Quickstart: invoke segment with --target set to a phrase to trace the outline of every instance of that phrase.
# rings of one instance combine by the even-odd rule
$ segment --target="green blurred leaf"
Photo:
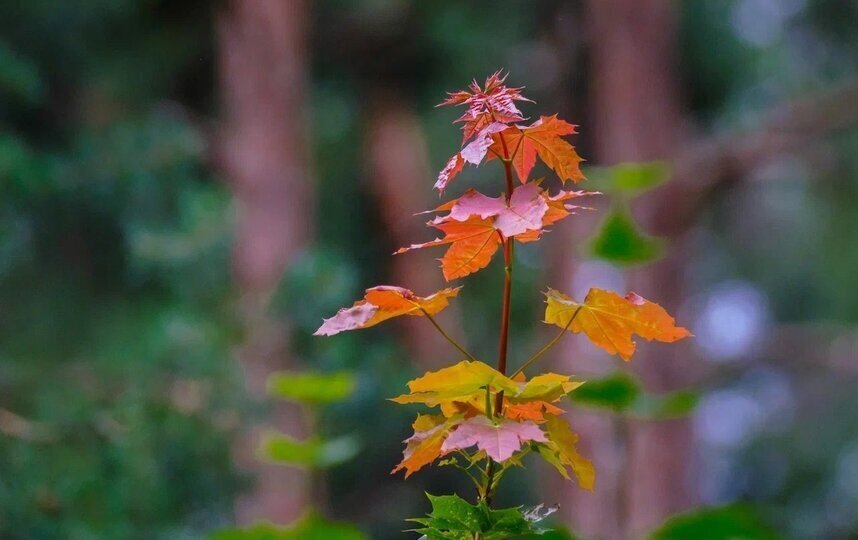
[[[585,170],[590,188],[604,192],[608,194],[628,198],[633,198],[664,183],[669,178],[670,170],[668,165],[663,161],[644,163],[623,163],[609,167],[589,167]]]
[[[264,437],[261,450],[265,457],[276,462],[309,469],[331,467],[350,460],[358,453],[360,446],[355,438],[350,436],[345,436],[325,441],[315,437],[302,441],[283,434],[271,433]]]
[[[343,371],[334,373],[290,372],[281,372],[272,374],[268,380],[268,391],[273,396],[309,405],[321,405],[341,401],[349,397],[353,392],[356,386],[356,380],[352,373]]]
[[[570,399],[577,404],[593,408],[608,409],[618,413],[628,410],[640,396],[641,390],[637,380],[628,373],[621,371],[600,379],[590,380],[573,391],[569,395]]]
[[[349,524],[329,522],[313,512],[302,518],[290,527],[279,527],[269,523],[259,523],[247,528],[241,529],[235,528],[219,531],[211,535],[211,540],[363,540],[367,538],[356,528]]]
[[[767,525],[763,521],[752,508],[744,505],[731,505],[723,507],[702,509],[671,517],[659,528],[650,535],[650,540],[765,540],[774,539],[779,536]]]
[[[590,255],[620,265],[629,265],[642,264],[653,261],[661,257],[663,253],[663,241],[652,237],[642,232],[626,210],[613,210],[604,220],[596,236],[590,244]]]
[[[638,380],[626,372],[620,371],[606,377],[588,381],[568,394],[572,402],[585,407],[607,410],[632,417],[651,420],[663,420],[685,416],[692,412],[698,403],[698,394],[690,389],[660,394],[648,394],[644,393]]]
[[[687,416],[695,409],[699,401],[699,394],[688,389],[659,395],[654,395],[644,394],[640,396],[635,406],[633,411],[635,415],[650,419],[663,420]]]

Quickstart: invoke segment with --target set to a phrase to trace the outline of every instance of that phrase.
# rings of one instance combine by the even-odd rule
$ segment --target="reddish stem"
[[[503,252],[505,268],[505,275],[502,302],[502,314],[497,368],[502,374],[506,374],[509,331],[513,259],[513,238],[508,238],[503,240]],[[507,145],[503,135],[498,134],[504,153],[502,160],[505,169],[506,191],[505,195],[507,203],[509,203],[514,189],[511,159]],[[492,487],[495,474],[495,463],[489,458],[487,470],[487,482],[484,497],[487,505],[491,503]],[[504,395],[502,391],[497,393],[495,404],[495,416],[501,417],[503,411]]]
[[[499,348],[497,368],[502,374],[506,374],[510,315],[511,292],[512,280],[512,239],[505,239],[503,247],[503,251],[505,266],[505,274],[502,305],[502,316],[499,343]],[[503,404],[503,392],[498,392],[495,407],[495,414],[499,416],[502,412]]]
[[[505,267],[505,275],[502,302],[502,313],[497,370],[506,375],[509,330],[513,259],[513,238],[508,238],[503,241],[503,252]],[[505,171],[506,189],[506,199],[509,204],[514,187],[513,183],[511,159],[507,145],[503,135],[499,133],[499,137],[504,153],[503,162]],[[503,403],[503,393],[498,393],[495,409],[497,415],[501,415]]]

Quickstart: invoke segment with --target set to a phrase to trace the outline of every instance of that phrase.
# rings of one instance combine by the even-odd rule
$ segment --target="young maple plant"
[[[516,102],[528,101],[518,88],[507,87],[500,71],[488,77],[482,87],[475,81],[466,90],[453,93],[439,105],[463,105],[467,109],[457,121],[463,127],[462,147],[440,172],[435,187],[442,193],[469,162],[472,166],[497,159],[503,171],[505,192],[494,198],[473,190],[430,211],[438,215],[426,224],[445,233],[441,238],[400,249],[397,253],[440,245],[449,245],[440,262],[444,277],[448,282],[474,273],[486,267],[499,249],[502,253],[505,273],[497,359],[494,368],[477,358],[446,333],[434,318],[459,293],[460,287],[444,289],[425,298],[401,287],[379,286],[367,290],[364,299],[328,318],[315,334],[329,336],[344,331],[371,327],[385,320],[402,315],[425,317],[465,358],[454,365],[429,373],[407,383],[409,392],[392,399],[398,404],[419,403],[436,410],[433,414],[419,414],[413,424],[414,434],[406,440],[403,460],[392,471],[404,471],[406,477],[435,462],[460,468],[476,485],[476,500],[473,504],[456,495],[430,496],[432,511],[426,517],[412,520],[419,525],[413,530],[428,539],[497,539],[544,532],[537,523],[553,510],[545,507],[492,509],[491,500],[504,474],[527,454],[536,452],[568,480],[574,478],[583,489],[593,490],[596,474],[592,463],[577,451],[578,436],[562,416],[561,399],[584,382],[563,374],[546,373],[529,376],[525,373],[567,332],[584,334],[593,344],[628,361],[636,351],[633,336],[670,343],[690,335],[662,307],[631,292],[625,295],[594,288],[580,301],[550,288],[544,293],[546,302],[544,322],[561,328],[558,335],[509,373],[507,352],[515,243],[538,241],[547,228],[581,209],[569,201],[598,193],[565,189],[566,184],[584,180],[577,151],[562,137],[575,134],[577,127],[554,116],[543,116],[528,125]],[[559,177],[560,189],[552,194],[540,180],[529,179],[538,158]]]

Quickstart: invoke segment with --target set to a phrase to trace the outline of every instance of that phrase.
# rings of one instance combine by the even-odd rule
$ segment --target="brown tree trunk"
[[[227,2],[217,21],[221,96],[223,121],[219,152],[224,172],[233,190],[236,209],[235,242],[233,260],[236,284],[242,296],[242,309],[248,337],[238,354],[251,396],[256,399],[265,399],[265,379],[272,370],[282,366],[287,357],[288,332],[266,316],[266,304],[288,264],[311,238],[313,218],[313,187],[310,180],[304,120],[306,75],[306,6],[302,0],[234,0]],[[299,515],[304,505],[307,478],[297,470],[261,463],[257,457],[260,433],[266,424],[296,435],[301,431],[298,411],[272,403],[271,415],[251,427],[236,447],[236,459],[254,478],[254,489],[237,503],[236,514],[240,524],[264,518],[281,524],[289,522]]]
[[[377,200],[382,220],[394,249],[421,241],[431,233],[425,226],[426,218],[413,214],[437,206],[437,197],[432,196],[433,180],[429,163],[427,147],[423,130],[415,113],[402,99],[388,92],[379,91],[371,99],[366,136],[367,174],[369,188]],[[427,250],[419,250],[393,258],[391,272],[393,284],[409,288],[421,295],[432,294],[446,285],[437,269],[437,255]],[[415,351],[417,363],[424,369],[438,368],[453,354],[457,354],[425,319],[410,317],[400,321],[404,327],[409,351]],[[437,318],[456,336],[459,325],[448,323],[458,317],[454,304]]]
[[[672,158],[677,152],[682,116],[675,71],[676,4],[668,0],[588,0],[588,31],[591,36],[591,131],[594,137],[594,163],[609,165],[625,161],[643,161]],[[577,415],[578,427],[596,461],[599,474],[596,495],[572,493],[573,521],[583,533],[605,538],[637,538],[671,514],[693,504],[689,474],[693,454],[690,424],[686,422],[652,423],[616,421],[590,415]],[[674,313],[681,297],[682,254],[680,246],[674,246],[668,259],[629,274],[629,288],[657,301]],[[643,345],[633,364],[648,391],[664,391],[685,384],[692,369],[680,361],[677,347]],[[669,188],[655,193],[636,210],[646,213],[671,192]],[[567,262],[564,283],[572,283],[575,267]],[[580,358],[581,352],[572,344],[567,344],[565,358],[571,352]],[[583,364],[576,359],[573,364],[580,369]],[[591,360],[583,369],[595,368]]]

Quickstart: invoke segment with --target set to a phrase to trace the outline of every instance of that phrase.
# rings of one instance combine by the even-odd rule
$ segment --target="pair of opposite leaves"
[[[442,273],[447,281],[466,276],[487,266],[502,242],[509,238],[514,238],[522,243],[538,240],[544,228],[565,218],[581,207],[570,205],[567,201],[581,196],[597,194],[593,192],[561,190],[557,195],[551,195],[535,181],[514,189],[508,201],[502,196],[493,198],[471,189],[462,196],[438,207],[431,212],[449,212],[428,222],[429,225],[445,233],[445,237],[399,249],[397,254],[416,249],[447,244],[451,245],[441,260]]]
[[[671,342],[690,336],[687,329],[675,325],[674,319],[658,304],[651,302],[632,292],[623,297],[613,292],[592,288],[582,303],[577,302],[569,296],[552,289],[546,293],[546,308],[544,322],[563,328],[573,333],[583,333],[596,345],[611,354],[617,354],[628,362],[637,348],[632,338],[636,334],[644,339]],[[415,316],[434,315],[446,307],[450,298],[457,296],[460,288],[448,288],[427,297],[421,297],[404,288],[389,286],[379,286],[367,290],[364,298],[348,308],[344,308],[331,318],[327,319],[314,335],[334,335],[343,331],[370,327],[390,318],[404,315]]]

